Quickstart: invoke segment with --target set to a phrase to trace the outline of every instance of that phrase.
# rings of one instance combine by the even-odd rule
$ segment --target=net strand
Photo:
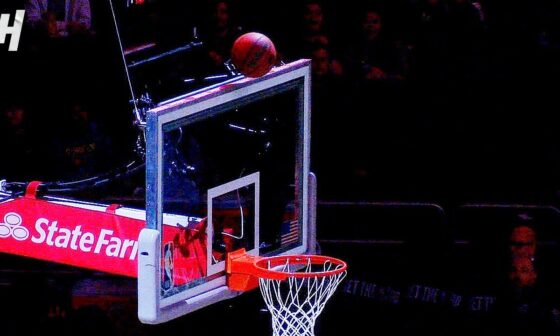
[[[346,275],[345,271],[327,276],[314,276],[302,278],[291,276],[285,281],[260,278],[259,283],[261,292],[272,317],[273,336],[314,336],[314,329],[317,317],[321,314],[327,302]],[[313,265],[309,258],[303,270],[297,272],[302,273],[314,273],[313,266],[319,267],[319,272],[335,271],[343,266],[327,261],[320,265]],[[288,258],[282,268],[282,272],[292,273],[290,261]],[[268,268],[272,268],[269,261]]]

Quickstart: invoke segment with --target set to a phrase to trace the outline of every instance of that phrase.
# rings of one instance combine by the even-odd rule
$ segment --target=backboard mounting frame
[[[302,239],[300,245],[279,254],[313,254],[316,248],[315,225],[315,177],[309,172],[310,150],[311,77],[309,60],[301,60],[275,68],[265,76],[258,78],[245,78],[184,97],[153,109],[147,112],[146,137],[147,146],[146,165],[146,227],[139,237],[138,282],[138,313],[140,321],[150,324],[162,323],[209,305],[241,294],[227,288],[225,270],[221,276],[212,277],[209,281],[195,288],[186,290],[170,297],[162,297],[161,292],[162,251],[163,185],[163,135],[166,128],[172,127],[176,121],[186,117],[209,118],[220,113],[222,106],[231,102],[243,105],[294,89],[298,92],[297,107],[300,112],[301,138],[301,148],[297,148],[297,159],[301,166],[300,176],[301,190],[298,202],[301,202]],[[258,254],[258,245],[255,244],[254,254]],[[255,239],[257,243],[258,231]]]

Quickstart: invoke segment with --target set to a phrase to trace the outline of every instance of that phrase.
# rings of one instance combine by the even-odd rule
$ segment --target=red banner
[[[58,204],[43,200],[22,197],[17,199],[0,204],[0,252],[8,253],[50,261],[132,277],[137,277],[137,268],[138,236],[140,231],[145,225],[145,221],[120,216],[107,212],[96,211]]]
[[[70,206],[71,201],[58,203],[32,197],[21,197],[0,204],[0,252],[13,254],[131,277],[137,277],[138,236],[146,221],[115,214],[116,207],[110,205],[104,210],[98,206],[89,207],[81,205]],[[163,242],[174,241],[176,248],[188,251],[204,242],[205,237],[196,238],[198,245],[189,240],[182,248],[179,241],[184,239],[190,231],[178,226],[168,225],[164,231]],[[190,268],[198,270],[191,277],[195,278],[201,276],[197,266],[198,262],[206,262],[205,256],[199,251],[200,258],[189,258]],[[197,222],[200,229],[204,230],[199,218]]]

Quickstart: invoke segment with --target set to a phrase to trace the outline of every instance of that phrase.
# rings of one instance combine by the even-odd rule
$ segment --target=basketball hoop
[[[326,256],[308,255],[275,256],[264,258],[246,255],[244,249],[230,254],[227,269],[229,277],[228,285],[231,289],[244,291],[256,287],[257,278],[265,302],[272,316],[273,336],[313,336],[316,319],[324,309],[326,303],[336,290],[337,286],[345,278],[347,266],[344,261]]]

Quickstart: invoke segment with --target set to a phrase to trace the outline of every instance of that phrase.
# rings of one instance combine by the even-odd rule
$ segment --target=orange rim
[[[329,277],[342,273],[347,270],[347,264],[343,261],[339,259],[331,257],[318,255],[288,255],[284,256],[278,256],[258,258],[254,263],[254,265],[258,270],[258,277],[261,278],[273,280],[284,280],[290,277],[300,278]],[[269,269],[283,266],[287,264],[292,265],[306,265],[309,263],[315,265],[321,265],[328,262],[332,263],[335,269],[327,271],[313,272],[296,271],[292,272]]]

